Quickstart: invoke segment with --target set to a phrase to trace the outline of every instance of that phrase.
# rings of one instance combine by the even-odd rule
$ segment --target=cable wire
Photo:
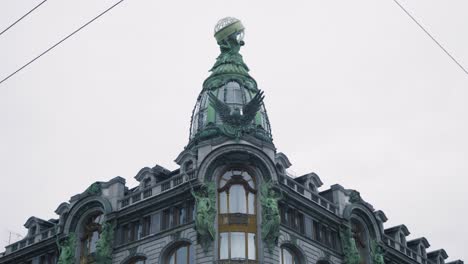
[[[35,10],[47,1],[48,0],[43,0],[42,2],[37,5],[32,9],[28,12],[13,23],[5,29],[4,30],[0,32],[0,37],[3,34],[19,22]]]
[[[41,57],[53,49],[72,36],[96,20],[115,7],[124,1],[125,0],[119,0],[119,1],[86,23],[65,37],[49,48],[31,60],[15,71],[0,81],[0,85],[1,84],[13,76]]]
[[[442,45],[442,44],[437,41],[419,22],[396,0],[392,0],[414,21],[432,40],[446,53],[446,54],[468,75],[468,71],[453,57]]]

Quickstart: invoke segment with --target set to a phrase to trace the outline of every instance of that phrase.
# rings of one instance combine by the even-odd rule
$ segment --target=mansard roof
[[[419,238],[413,239],[408,241],[407,244],[408,247],[411,247],[416,246],[421,244],[426,248],[430,247],[430,245],[428,241],[425,237],[421,237]]]
[[[54,223],[46,220],[44,220],[33,216],[29,218],[24,225],[24,227],[28,228],[28,229],[34,225],[37,224],[41,227],[50,227],[54,226]],[[53,220],[52,218],[51,220]]]
[[[427,253],[427,257],[430,259],[434,259],[440,256],[445,259],[449,258],[448,257],[448,256],[445,250],[443,249],[437,249],[439,250],[435,250]]]
[[[311,183],[313,183],[315,187],[319,188],[320,187],[324,184],[316,173],[313,172],[294,178],[295,181],[302,184]]]
[[[399,231],[402,231],[406,237],[407,236],[410,234],[410,233],[408,229],[404,224],[388,228],[384,230],[387,235],[393,234]]]
[[[145,175],[149,173],[156,177],[161,176],[163,176],[163,178],[167,178],[172,172],[164,167],[157,164],[152,168],[146,167],[145,167],[140,170],[134,178],[138,181],[141,181]]]
[[[456,261],[452,261],[445,264],[463,264],[465,263],[461,260],[454,260]]]

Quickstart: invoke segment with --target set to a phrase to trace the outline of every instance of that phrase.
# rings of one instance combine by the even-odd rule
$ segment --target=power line
[[[15,25],[27,16],[40,6],[48,0],[43,0],[42,2],[37,5],[32,9],[28,12],[13,23],[5,29],[4,30],[0,32],[0,36],[7,31],[12,27]]]
[[[0,81],[0,85],[1,84],[13,76],[41,57],[53,49],[72,36],[93,22],[112,9],[124,1],[125,0],[119,0],[119,1],[86,23],[65,37],[49,48],[31,60],[15,71]]]
[[[392,0],[414,21],[432,40],[433,40],[455,63],[468,75],[468,71],[446,50],[442,45],[442,44],[437,41],[419,22],[396,0]]]

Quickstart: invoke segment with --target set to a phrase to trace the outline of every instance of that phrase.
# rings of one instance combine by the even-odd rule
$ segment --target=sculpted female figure
[[[199,241],[205,249],[207,248],[214,239],[216,233],[214,224],[216,215],[215,203],[216,195],[216,191],[214,183],[210,183],[204,184],[198,192],[190,191],[195,199],[196,209],[196,215],[195,222],[196,228],[198,235]]]
[[[282,195],[274,190],[272,186],[271,182],[265,182],[261,187],[261,191],[260,200],[262,208],[262,237],[270,251],[271,251],[277,242],[279,235],[280,218],[280,214],[278,204],[278,200],[282,199]]]

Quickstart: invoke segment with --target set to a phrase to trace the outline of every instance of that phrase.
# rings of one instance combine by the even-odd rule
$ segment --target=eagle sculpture
[[[264,97],[263,95],[263,91],[258,91],[256,95],[246,104],[242,107],[242,111],[237,107],[231,110],[231,108],[225,103],[220,100],[211,92],[208,93],[211,103],[214,108],[219,115],[224,124],[230,125],[236,127],[248,126],[252,121],[257,113],[260,109],[262,105]]]

